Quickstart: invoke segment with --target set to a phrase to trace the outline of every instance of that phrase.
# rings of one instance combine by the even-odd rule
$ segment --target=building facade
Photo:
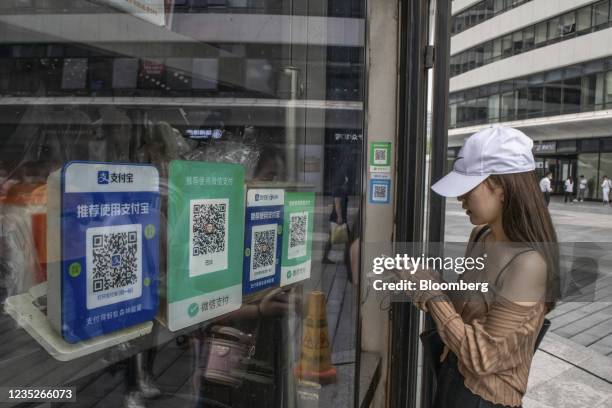
[[[583,174],[588,180],[588,198],[600,199],[602,193],[599,187],[603,176],[612,174],[612,112],[612,3],[607,0],[600,1],[492,0],[479,1],[455,0],[453,4],[453,35],[451,40],[449,114],[449,160],[453,157],[467,136],[489,124],[500,123],[520,129],[533,139],[538,173],[553,172],[555,193],[563,193],[563,180],[570,176],[576,179]]]

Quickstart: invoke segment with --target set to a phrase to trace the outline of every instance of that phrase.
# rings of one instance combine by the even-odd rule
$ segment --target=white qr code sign
[[[276,262],[276,249],[278,225],[276,224],[257,225],[252,228],[251,245],[250,270],[250,280],[255,280],[274,275]]]
[[[192,277],[227,269],[228,265],[228,224],[229,198],[221,199],[200,199],[190,200],[190,216],[189,268],[189,275]]]
[[[137,224],[127,225],[96,227],[87,229],[86,234],[87,293],[87,308],[92,309],[140,297],[142,293],[142,224]]]

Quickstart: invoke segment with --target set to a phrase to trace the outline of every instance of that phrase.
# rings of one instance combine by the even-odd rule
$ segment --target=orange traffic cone
[[[302,380],[316,382],[322,384],[332,383],[336,381],[336,368],[331,365],[331,356],[327,325],[325,301],[325,295],[319,291],[314,291],[309,294],[307,315],[304,323],[302,347],[300,360],[294,370],[296,377]]]

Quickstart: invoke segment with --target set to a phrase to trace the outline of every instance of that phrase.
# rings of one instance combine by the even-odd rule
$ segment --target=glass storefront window
[[[145,384],[152,393],[164,392],[163,406],[279,407],[315,395],[319,406],[352,406],[360,354],[357,348],[357,273],[348,254],[360,238],[364,101],[365,0],[299,5],[290,1],[201,1],[151,2],[145,13],[130,1],[27,1],[2,1],[0,52],[0,225],[9,220],[20,241],[6,241],[1,233],[0,296],[5,305],[17,305],[13,315],[1,314],[4,335],[18,340],[0,353],[0,364],[13,370],[4,383],[24,388],[36,385],[77,387],[79,406],[134,406]],[[25,330],[13,321],[32,312],[40,319]],[[316,362],[306,356],[310,338],[317,338]],[[310,309],[317,311],[315,329],[304,323]],[[339,240],[332,240],[331,228],[350,231]]]
[[[601,186],[603,177],[607,175],[608,179],[612,178],[612,153],[603,153],[603,151],[600,155],[599,170],[599,176],[597,181],[598,193],[597,199],[599,199],[603,196]]]

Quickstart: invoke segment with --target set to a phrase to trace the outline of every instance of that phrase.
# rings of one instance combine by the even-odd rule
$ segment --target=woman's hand
[[[263,316],[268,317],[280,317],[285,315],[292,309],[299,311],[301,311],[301,299],[295,295],[290,297],[288,293],[279,288],[278,288],[271,291],[264,296],[258,306],[259,313]]]
[[[397,270],[394,271],[395,275],[398,279],[405,280],[413,283],[414,290],[407,291],[407,294],[417,308],[427,311],[426,306],[427,301],[432,298],[445,295],[442,291],[436,290],[420,290],[420,281],[429,281],[433,283],[441,283],[442,281],[440,274],[436,271],[428,269],[419,269],[415,271]]]

